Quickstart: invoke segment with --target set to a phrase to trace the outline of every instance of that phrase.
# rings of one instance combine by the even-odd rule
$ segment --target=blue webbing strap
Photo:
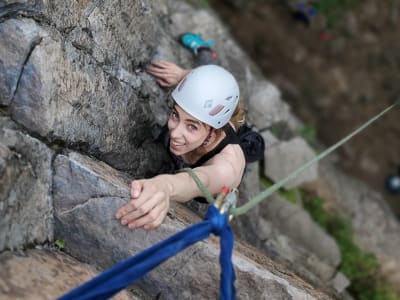
[[[108,299],[123,289],[136,280],[140,278],[166,260],[191,245],[210,236],[210,233],[220,236],[220,245],[221,249],[220,258],[221,271],[220,286],[220,299],[225,300],[237,299],[234,284],[235,276],[233,266],[231,261],[234,241],[233,234],[229,224],[227,214],[221,214],[214,205],[210,205],[204,221],[193,225],[187,228],[182,231],[126,260],[121,262],[59,298],[59,300]]]

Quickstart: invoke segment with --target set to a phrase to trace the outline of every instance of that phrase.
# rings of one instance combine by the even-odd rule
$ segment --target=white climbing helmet
[[[178,85],[172,93],[172,97],[177,104],[188,113],[197,119],[209,125],[214,128],[218,129],[227,124],[232,116],[239,101],[239,87],[237,82],[231,73],[219,66],[215,65],[205,65],[193,69]]]

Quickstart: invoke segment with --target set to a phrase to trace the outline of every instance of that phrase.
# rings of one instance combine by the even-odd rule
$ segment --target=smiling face
[[[176,155],[179,156],[186,154],[200,147],[203,143],[207,137],[210,131],[210,127],[201,122],[184,111],[179,105],[175,104],[173,108],[169,117],[168,123],[168,127],[170,132],[170,142],[169,147],[171,152]]]

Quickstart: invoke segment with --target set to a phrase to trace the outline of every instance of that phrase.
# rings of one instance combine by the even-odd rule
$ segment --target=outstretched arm
[[[170,200],[181,202],[185,202],[197,196],[202,196],[201,192],[194,181],[188,173],[183,172],[176,174],[164,174],[148,179],[138,180],[132,181],[131,192],[131,201],[120,208],[117,212],[116,217],[121,220],[121,223],[131,228],[143,227],[145,229],[154,229],[160,226],[164,219],[169,209]],[[210,160],[203,166],[193,169],[196,174],[208,190],[214,195],[219,193],[224,185],[232,189],[239,185],[245,165],[244,155],[239,145],[228,145],[222,152],[218,154]]]
[[[186,75],[190,70],[184,69],[171,62],[160,60],[162,61],[154,61],[149,64],[146,69],[148,73],[158,78],[157,81],[161,86],[165,87],[169,87],[176,86]]]

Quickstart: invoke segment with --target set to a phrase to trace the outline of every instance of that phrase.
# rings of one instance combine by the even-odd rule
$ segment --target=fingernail
[[[132,229],[136,228],[135,224],[133,223],[129,224],[128,227]]]
[[[125,225],[129,222],[125,219],[123,219],[121,222],[122,225]]]
[[[120,213],[118,213],[114,216],[118,219],[122,218],[121,217]]]

